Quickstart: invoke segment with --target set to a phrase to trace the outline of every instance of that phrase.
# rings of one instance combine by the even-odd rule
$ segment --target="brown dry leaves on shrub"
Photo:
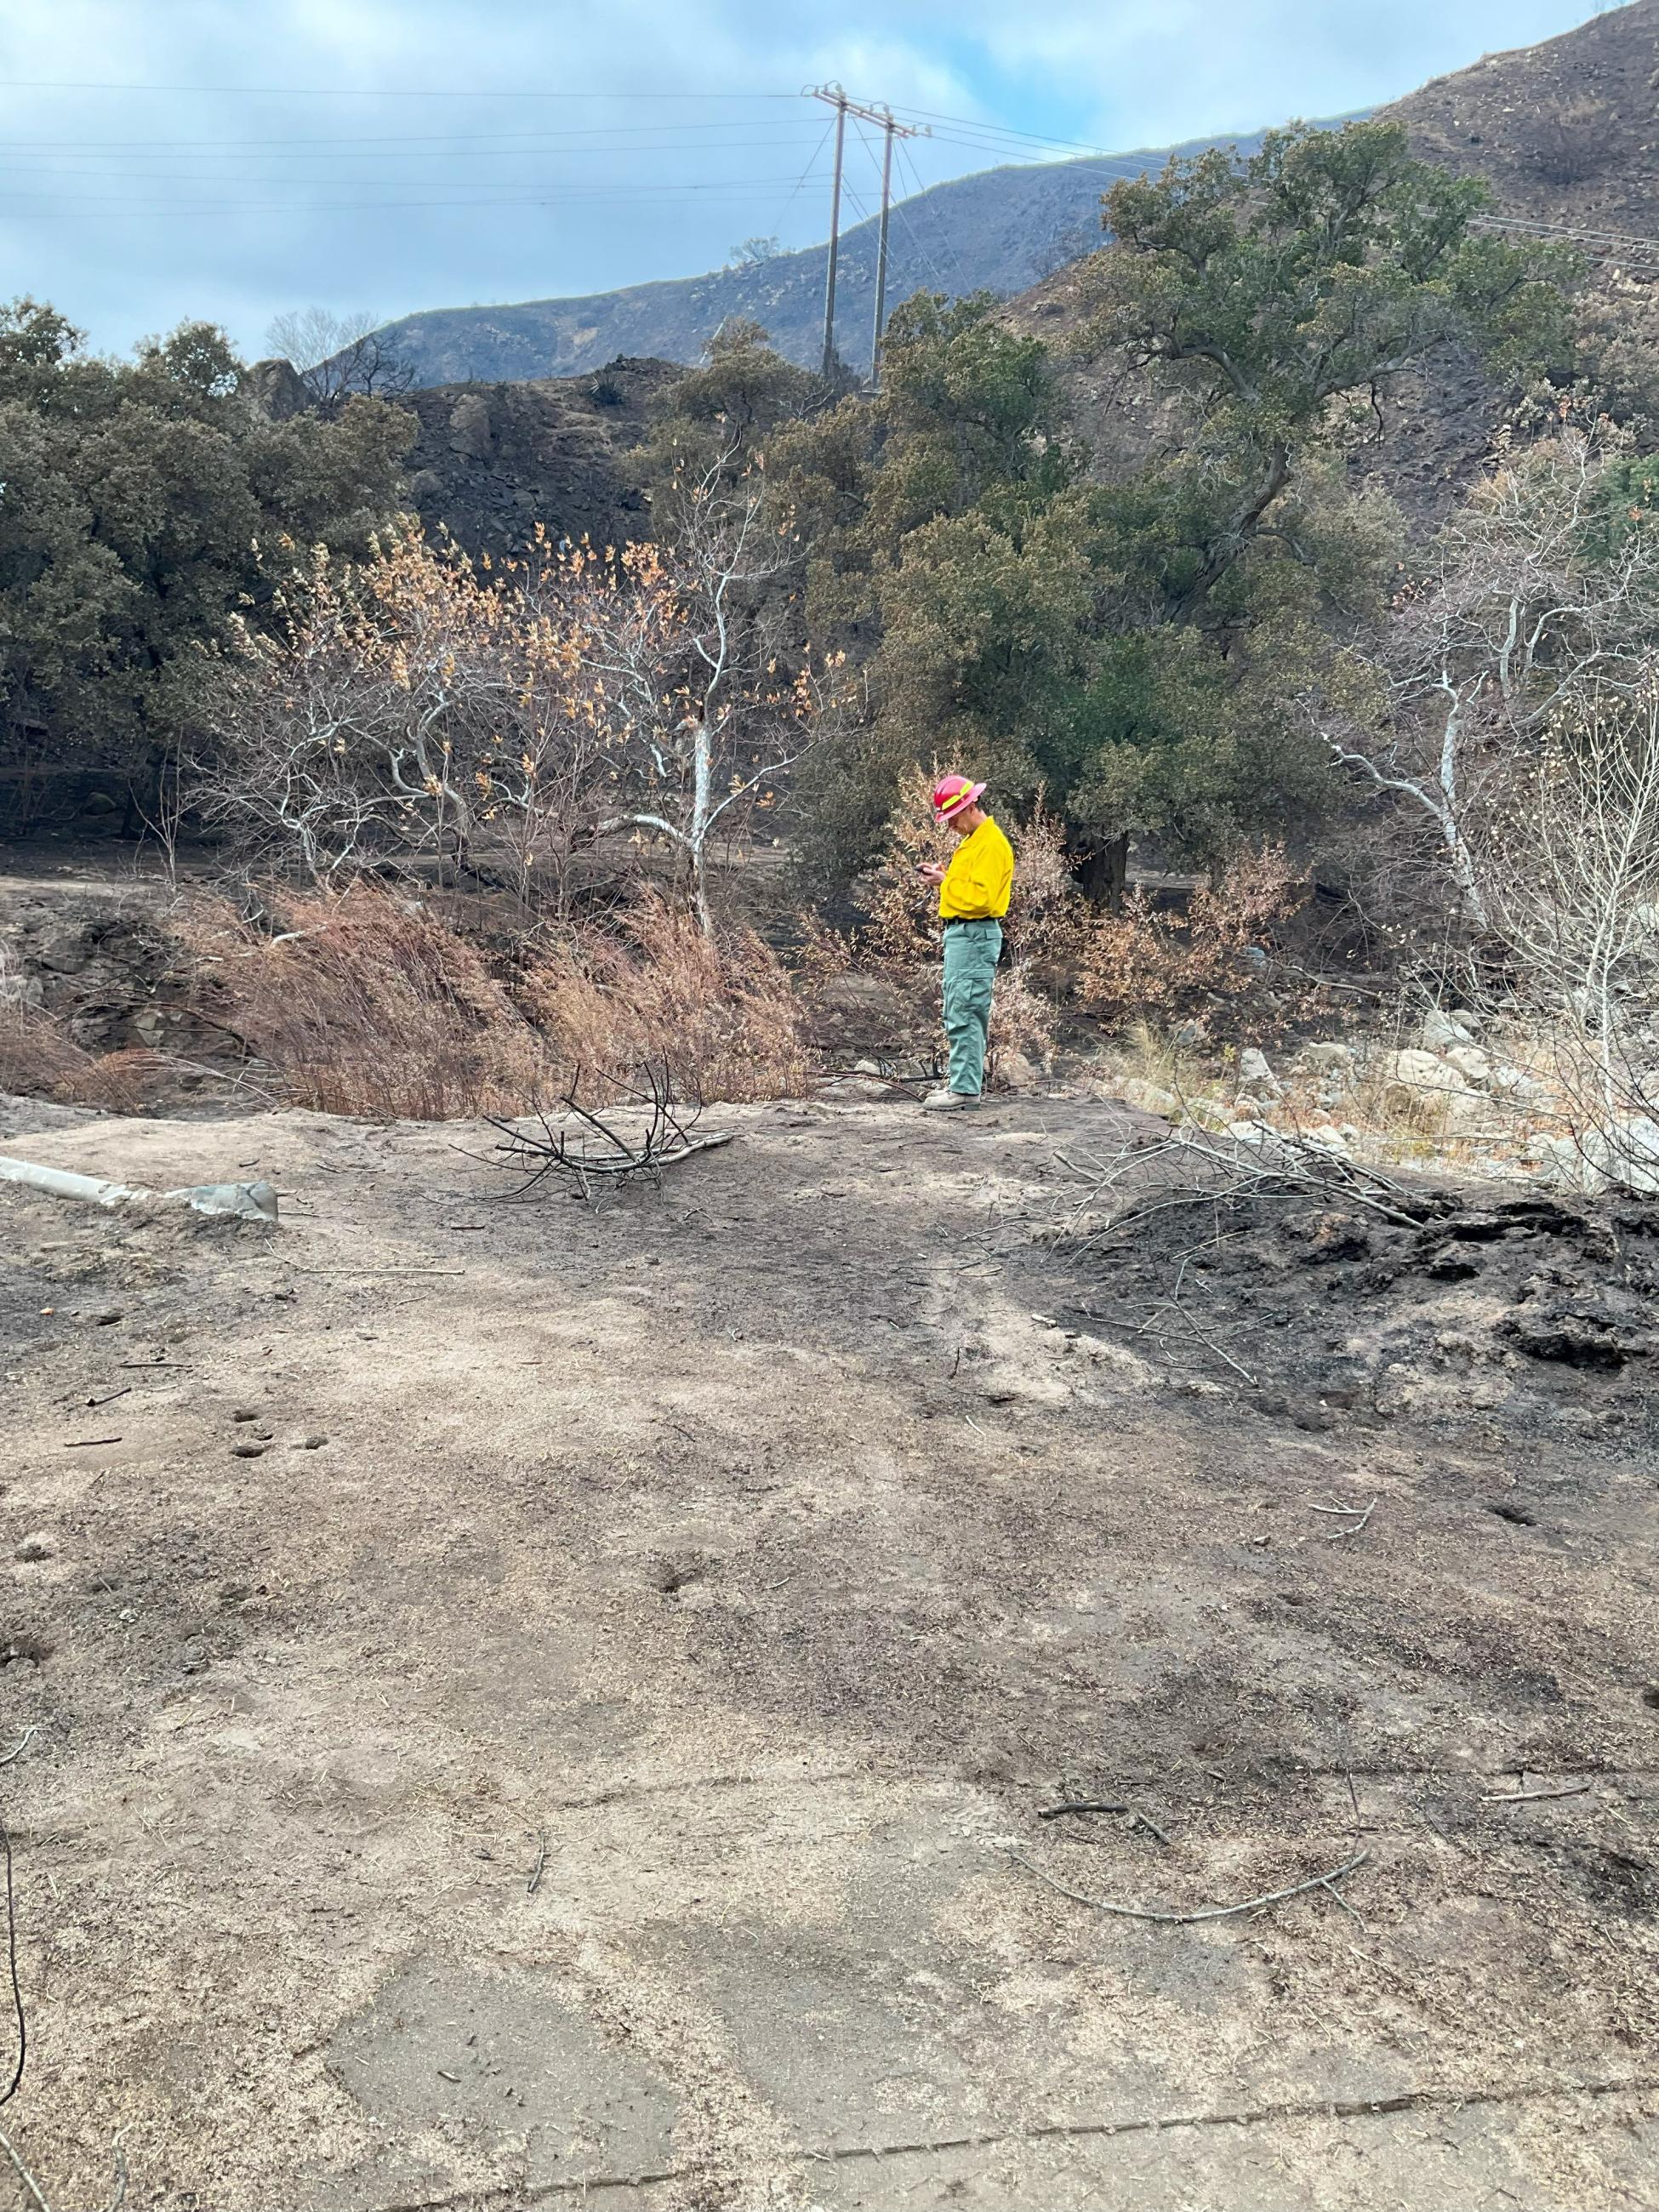
[[[1231,864],[1218,884],[1195,890],[1186,913],[1155,911],[1142,894],[1132,893],[1120,915],[1092,915],[1082,934],[1077,994],[1083,1009],[1109,1025],[1138,1019],[1155,1025],[1183,1012],[1196,1000],[1243,996],[1258,979],[1244,956],[1299,906],[1306,890],[1289,865],[1282,846],[1243,854]]]

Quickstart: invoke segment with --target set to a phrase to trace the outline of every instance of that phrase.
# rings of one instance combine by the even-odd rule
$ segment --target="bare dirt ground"
[[[722,1110],[739,1138],[598,1217],[562,1197],[504,1206],[471,1131],[272,1114],[234,1121],[112,1121],[19,1107],[0,1148],[153,1185],[266,1175],[285,1194],[282,1228],[110,1218],[0,1188],[4,1468],[0,1495],[0,1802],[12,1827],[29,2066],[3,2124],[47,2203],[82,2212],[109,2199],[118,2136],[131,2204],[212,2212],[411,2212],[570,2203],[653,2212],[778,2207],[1235,2212],[1659,2203],[1659,2066],[1654,2060],[1659,1656],[1645,1346],[1540,1392],[1534,1348],[1441,1351],[1483,1288],[1453,1268],[1425,1281],[1435,1326],[1380,1362],[1389,1255],[1339,1249],[1274,1304],[1248,1270],[1217,1271],[1215,1334],[1249,1289],[1250,1373],[1099,1321],[1112,1265],[1066,1260],[1031,1237],[1051,1210],[1054,1153],[1132,1121],[1106,1106],[1029,1099],[934,1126],[902,1102]],[[1107,1915],[1054,1891],[1183,1911],[1279,1890],[1364,1855],[1347,1878],[1250,1916],[1180,1926]],[[1305,1354],[1390,1378],[1346,1396]],[[1141,1808],[1043,1820],[1063,1796]]]

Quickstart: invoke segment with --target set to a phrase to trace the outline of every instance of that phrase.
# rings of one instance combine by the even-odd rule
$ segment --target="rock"
[[[1339,1041],[1311,1042],[1300,1049],[1291,1065],[1297,1073],[1316,1075],[1327,1075],[1352,1071],[1356,1064],[1356,1057],[1352,1047]]]
[[[1142,1110],[1167,1117],[1172,1116],[1180,1111],[1180,1102],[1173,1093],[1141,1078],[1132,1076],[1122,1079],[1115,1085],[1114,1095],[1126,1103]]]
[[[1237,1120],[1251,1118],[1252,1109],[1246,1106],[1240,1108],[1214,1098],[1201,1097],[1188,1102],[1182,1118],[1184,1125],[1202,1129],[1217,1130],[1227,1128]]]
[[[0,1004],[39,1008],[43,1003],[43,986],[39,976],[14,973],[0,974]]]
[[[1469,1044],[1474,1041],[1475,1031],[1468,1024],[1468,1018],[1437,1008],[1430,1011],[1424,1018],[1418,1032],[1419,1045],[1431,1053],[1443,1053],[1451,1046]]]
[[[83,931],[73,928],[63,928],[49,935],[36,949],[35,958],[38,964],[53,973],[67,975],[79,974],[86,968],[91,957],[91,951]]]
[[[1645,1115],[1616,1119],[1604,1129],[1586,1130],[1580,1134],[1578,1143],[1586,1164],[1601,1176],[1606,1186],[1644,1194],[1659,1194],[1659,1121]]]
[[[1000,1086],[1018,1091],[1030,1091],[1036,1087],[1039,1080],[1039,1071],[1028,1057],[1016,1051],[1000,1054],[997,1065],[997,1075]]]
[[[853,1073],[864,1076],[878,1077],[882,1072],[878,1065],[875,1060],[866,1058],[860,1058],[853,1063]]]
[[[14,1558],[25,1562],[37,1562],[49,1559],[57,1555],[58,1545],[55,1538],[46,1532],[35,1532],[24,1536],[15,1547]]]
[[[1378,1072],[1385,1082],[1429,1090],[1448,1091],[1465,1087],[1462,1079],[1438,1054],[1421,1048],[1406,1048],[1382,1054],[1377,1063]]]
[[[1577,1139],[1570,1134],[1538,1136],[1528,1146],[1528,1154],[1536,1159],[1537,1179],[1551,1187],[1595,1194],[1608,1188],[1608,1179],[1584,1153]]]
[[[1548,1103],[1548,1087],[1534,1075],[1516,1066],[1498,1062],[1490,1066],[1486,1088],[1493,1097],[1515,1108],[1523,1109]]]
[[[1477,1088],[1486,1088],[1491,1077],[1491,1063],[1489,1054],[1481,1048],[1474,1044],[1455,1045],[1447,1048],[1443,1056],[1447,1064],[1458,1071],[1466,1082]]]
[[[495,446],[489,405],[483,397],[477,393],[465,393],[453,405],[449,414],[450,447],[455,453],[471,459],[489,459]]]
[[[243,1458],[251,1458],[263,1455],[268,1447],[263,1442],[248,1442],[236,1444],[231,1448],[233,1455]]]
[[[1330,1124],[1322,1124],[1307,1131],[1304,1141],[1310,1145],[1345,1156],[1348,1149],[1348,1140],[1340,1126]]]
[[[1237,1088],[1240,1094],[1274,1099],[1282,1094],[1282,1087],[1265,1055],[1258,1048],[1246,1048],[1240,1054]]]
[[[276,357],[253,363],[244,374],[240,389],[272,421],[283,421],[302,412],[311,404],[311,395],[293,363],[285,358]]]

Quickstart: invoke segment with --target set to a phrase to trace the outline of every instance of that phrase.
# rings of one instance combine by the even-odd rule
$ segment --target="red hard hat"
[[[932,804],[937,817],[943,819],[976,802],[988,787],[984,782],[972,782],[960,775],[950,775],[941,778],[934,787],[932,795]]]

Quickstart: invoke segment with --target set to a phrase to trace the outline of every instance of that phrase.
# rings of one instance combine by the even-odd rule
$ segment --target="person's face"
[[[977,804],[971,804],[945,817],[945,824],[954,836],[959,839],[978,826],[985,818],[982,811]]]

